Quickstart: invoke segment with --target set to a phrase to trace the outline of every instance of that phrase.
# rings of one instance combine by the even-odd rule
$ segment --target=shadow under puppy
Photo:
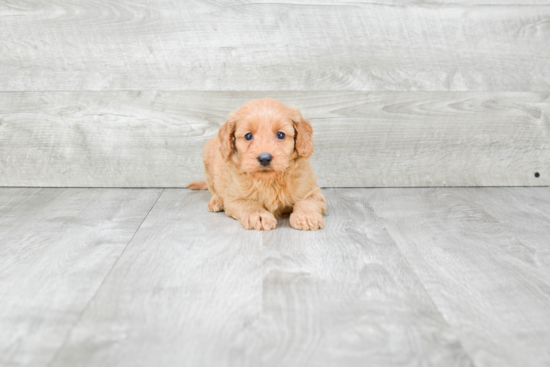
[[[317,178],[312,169],[308,158],[313,154],[312,128],[310,122],[303,118],[298,109],[288,107],[275,99],[265,98],[248,102],[236,111],[230,114],[227,120],[220,128],[218,134],[206,143],[203,150],[203,159],[206,175],[206,181],[195,181],[187,187],[196,190],[209,190],[212,196],[208,204],[208,210],[215,212],[225,211],[228,216],[238,219],[245,229],[270,230],[277,226],[277,218],[290,213],[290,224],[294,229],[309,230],[316,230],[324,227],[323,215],[326,211],[325,199],[316,183]]]

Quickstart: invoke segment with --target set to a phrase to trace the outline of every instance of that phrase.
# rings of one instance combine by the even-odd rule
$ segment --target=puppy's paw
[[[275,229],[277,224],[277,220],[275,218],[272,213],[266,211],[262,212],[255,212],[244,218],[240,221],[245,229],[254,230],[268,230]]]
[[[324,223],[322,215],[316,212],[296,212],[291,214],[289,219],[291,227],[295,229],[302,230],[310,230],[315,231],[315,230],[324,228]]]
[[[214,195],[210,200],[207,206],[209,211],[214,212],[219,212],[224,210],[223,204],[223,200],[219,197],[220,196]]]

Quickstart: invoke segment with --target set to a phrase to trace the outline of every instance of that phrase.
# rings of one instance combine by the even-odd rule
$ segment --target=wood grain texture
[[[91,299],[160,194],[160,190],[76,189],[7,189],[0,189],[0,365],[4,367],[29,366],[47,366],[86,306]]]
[[[0,5],[0,91],[89,90],[344,90],[367,91],[387,90],[402,91],[548,91],[550,84],[550,50],[548,46],[550,7],[549,1],[423,1],[405,2],[393,0],[388,2],[334,1],[211,1],[139,0],[82,2],[73,0],[3,1]]]
[[[377,366],[427,365],[471,366],[470,360],[393,243],[373,216],[366,202],[358,202],[353,194],[326,192],[334,219],[326,230],[313,233],[291,230],[287,220],[282,220],[278,229],[268,233],[243,230],[238,222],[218,213],[207,213],[208,193],[183,190],[165,190],[163,194],[71,334],[67,342],[51,366],[175,366],[362,366],[375,361]]]
[[[314,233],[297,231],[290,227],[287,219],[280,221],[278,229],[263,234],[264,262],[262,321],[262,366],[455,366],[473,366],[471,360],[465,353],[456,336],[443,319],[422,285],[366,200],[365,190],[324,190],[328,205],[325,229]]]
[[[522,201],[521,196],[515,197],[515,190],[509,190],[503,195],[502,189],[484,189],[475,194],[479,188],[463,188],[459,189],[389,189],[373,190],[368,200],[377,215],[381,217],[389,233],[404,254],[446,320],[457,332],[463,346],[477,366],[548,366],[550,361],[550,270],[548,263],[547,240],[544,246],[531,240],[529,232],[541,223],[541,213],[546,210],[543,203],[534,200],[541,192],[547,203],[550,192],[548,188],[538,189],[528,202],[531,207],[529,214],[523,205],[517,206],[515,202]],[[493,206],[492,210],[507,212],[508,206],[524,208],[523,214],[536,220],[519,228],[500,221],[484,208]],[[550,216],[545,217],[546,228],[550,222]],[[498,200],[500,209],[494,209]]]
[[[244,231],[238,222],[220,213],[207,213],[208,193],[166,189],[137,234],[89,306],[51,366],[258,366],[257,320],[261,311],[261,232]]]
[[[194,180],[204,177],[201,155],[203,143],[215,134],[229,112],[251,99],[269,96],[298,107],[314,127],[315,153],[311,160],[322,187],[467,186],[550,186],[550,97],[549,93],[392,92],[142,92],[111,91],[107,92],[0,92],[0,186],[159,187],[182,187]]]
[[[465,190],[463,194],[478,205],[478,209],[484,211],[507,227],[514,237],[526,247],[527,254],[524,260],[533,262],[535,268],[550,269],[550,188],[481,188],[477,190]]]
[[[1,366],[267,366],[482,366],[548,366],[550,359],[550,259],[548,244],[550,216],[550,188],[330,189],[323,190],[329,205],[324,230],[311,233],[291,230],[287,219],[280,220],[277,230],[263,233],[243,230],[238,222],[222,214],[205,211],[209,193],[180,190],[159,190],[0,188],[0,362]]]

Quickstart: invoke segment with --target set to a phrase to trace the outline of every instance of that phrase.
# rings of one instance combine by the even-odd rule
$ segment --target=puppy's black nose
[[[271,163],[272,159],[272,155],[268,153],[261,153],[257,158],[260,164],[265,167],[266,166],[267,166]]]

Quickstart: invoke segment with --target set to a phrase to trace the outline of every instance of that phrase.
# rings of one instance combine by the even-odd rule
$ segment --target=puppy
[[[236,111],[230,114],[227,120],[220,128],[218,134],[206,143],[203,150],[203,160],[205,167],[206,181],[195,181],[186,187],[196,190],[208,189],[212,195],[207,208],[213,212],[225,211],[226,215],[238,219],[245,229],[268,230],[276,228],[277,218],[290,213],[290,224],[293,228],[301,230],[316,230],[324,227],[323,215],[326,211],[325,199],[316,183],[316,177],[308,159],[313,154],[312,128],[310,122],[303,118],[299,110],[288,107],[275,99],[265,98],[248,102]]]

